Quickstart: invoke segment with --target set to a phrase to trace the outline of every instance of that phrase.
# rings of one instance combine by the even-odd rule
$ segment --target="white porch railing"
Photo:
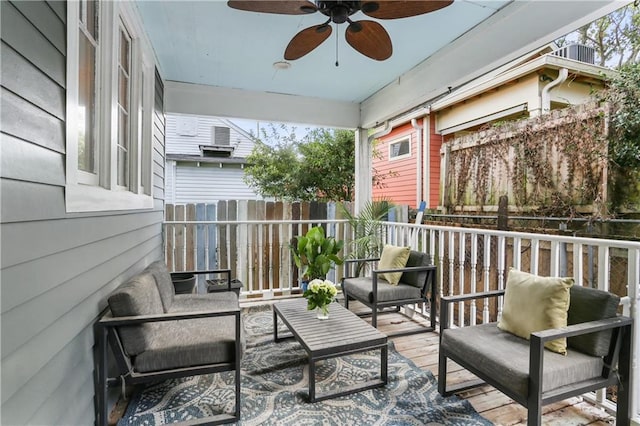
[[[562,276],[573,276],[577,284],[613,292],[622,298],[622,312],[638,320],[639,316],[640,258],[640,243],[628,241],[450,227],[387,222],[385,235],[386,243],[410,246],[414,249],[432,254],[438,268],[439,294],[453,295],[504,288],[509,266],[541,275]],[[171,270],[230,268],[233,276],[244,283],[242,295],[246,298],[261,298],[287,297],[300,292],[297,271],[290,255],[289,244],[293,237],[304,234],[310,226],[324,225],[328,234],[346,241],[345,256],[349,255],[349,243],[352,234],[348,222],[336,220],[308,220],[304,221],[263,221],[165,222],[165,242],[167,262]],[[495,307],[486,301],[465,306],[461,303],[451,314],[451,324],[462,326],[496,320],[502,309],[501,299]],[[632,367],[632,416],[636,421],[640,420],[640,370],[637,365],[640,352],[640,327],[634,326]],[[342,267],[327,277],[338,283],[342,276]],[[605,395],[601,392],[594,398],[606,406]],[[420,307],[422,314],[430,316],[425,307]]]

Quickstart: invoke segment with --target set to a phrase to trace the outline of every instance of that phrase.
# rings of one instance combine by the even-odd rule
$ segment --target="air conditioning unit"
[[[573,44],[562,47],[551,54],[558,56],[583,62],[591,64],[595,64],[595,50],[594,48],[579,44]]]

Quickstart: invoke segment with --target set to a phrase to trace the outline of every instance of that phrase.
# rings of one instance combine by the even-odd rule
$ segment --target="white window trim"
[[[388,143],[388,161],[394,161],[403,159],[410,158],[412,154],[411,138],[410,134],[390,141]],[[404,142],[408,142],[409,148],[409,153],[396,156],[392,156],[392,148],[391,150],[392,145]]]
[[[100,115],[98,119],[98,140],[110,142],[99,144],[98,182],[91,184],[82,175],[91,175],[77,169],[78,142],[77,128],[78,88],[78,18],[79,2],[67,2],[68,39],[67,54],[67,135],[65,200],[67,212],[79,212],[148,209],[154,208],[152,177],[153,136],[152,132],[153,112],[153,96],[155,76],[153,62],[154,55],[135,9],[129,2],[101,2],[100,42],[101,46],[100,61],[104,64],[113,64],[117,50],[118,29],[121,21],[126,25],[132,37],[132,73],[136,86],[131,90],[134,97],[132,104],[135,108],[135,124],[130,124],[136,147],[135,179],[131,180],[128,188],[117,186],[116,166],[117,112],[117,74],[114,67],[99,67],[109,72],[98,72],[97,83],[99,89]],[[142,119],[142,140],[139,136],[139,101],[144,102],[145,115]],[[145,99],[139,100],[140,74],[145,71]]]

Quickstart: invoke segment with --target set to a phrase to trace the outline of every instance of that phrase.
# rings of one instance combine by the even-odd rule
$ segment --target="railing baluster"
[[[505,287],[505,276],[506,254],[506,238],[502,235],[498,235],[498,250],[497,259],[498,263],[497,267],[497,271],[498,289],[503,290]],[[497,315],[499,319],[501,317],[502,311],[503,298],[501,295],[498,299],[498,310]]]
[[[472,293],[476,293],[477,277],[477,235],[478,234],[474,233],[470,235],[471,241],[471,256],[470,260],[471,264],[470,291]],[[476,314],[477,316],[477,309],[476,302],[472,300],[470,307],[470,325],[476,325],[477,321]]]
[[[459,294],[465,294],[464,283],[465,256],[466,248],[465,244],[466,236],[465,232],[459,232],[459,245],[458,249],[459,265],[459,274],[458,279],[459,283],[458,288]],[[465,323],[464,312],[465,314],[465,306],[464,302],[459,302],[459,310],[458,314],[459,318],[459,322],[463,327]]]
[[[491,237],[489,234],[485,234],[484,237],[484,248],[483,246],[484,254],[483,258],[484,286],[483,291],[486,292],[490,290],[490,257]],[[490,320],[489,302],[487,298],[485,298],[483,304],[483,323],[488,323]]]
[[[448,282],[449,294],[452,295],[454,294],[454,273],[455,267],[454,263],[455,259],[455,249],[454,244],[455,238],[454,231],[450,230],[448,233],[448,255],[449,273]],[[450,323],[454,325],[454,312],[452,309],[450,312]],[[463,326],[463,324],[458,324],[459,326]]]
[[[533,274],[538,274],[539,258],[539,250],[540,242],[538,238],[533,238],[531,241],[531,261],[530,272]]]
[[[598,288],[602,290],[609,291],[610,262],[609,253],[609,246],[600,245],[598,248]]]

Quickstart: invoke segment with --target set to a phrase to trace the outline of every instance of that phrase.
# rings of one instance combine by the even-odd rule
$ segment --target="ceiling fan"
[[[228,0],[228,6],[237,10],[267,13],[298,15],[319,12],[329,18],[324,23],[306,28],[296,34],[289,43],[285,50],[284,59],[289,60],[297,60],[316,48],[330,36],[332,32],[331,23],[339,24],[348,23],[345,34],[347,43],[360,53],[372,59],[382,61],[388,59],[392,54],[392,43],[389,35],[382,25],[375,21],[369,20],[352,21],[350,17],[360,10],[367,16],[378,19],[395,19],[415,16],[431,12],[445,7],[451,4],[454,0],[424,0],[394,1],[390,0],[364,1],[317,1],[313,2],[306,0]]]

